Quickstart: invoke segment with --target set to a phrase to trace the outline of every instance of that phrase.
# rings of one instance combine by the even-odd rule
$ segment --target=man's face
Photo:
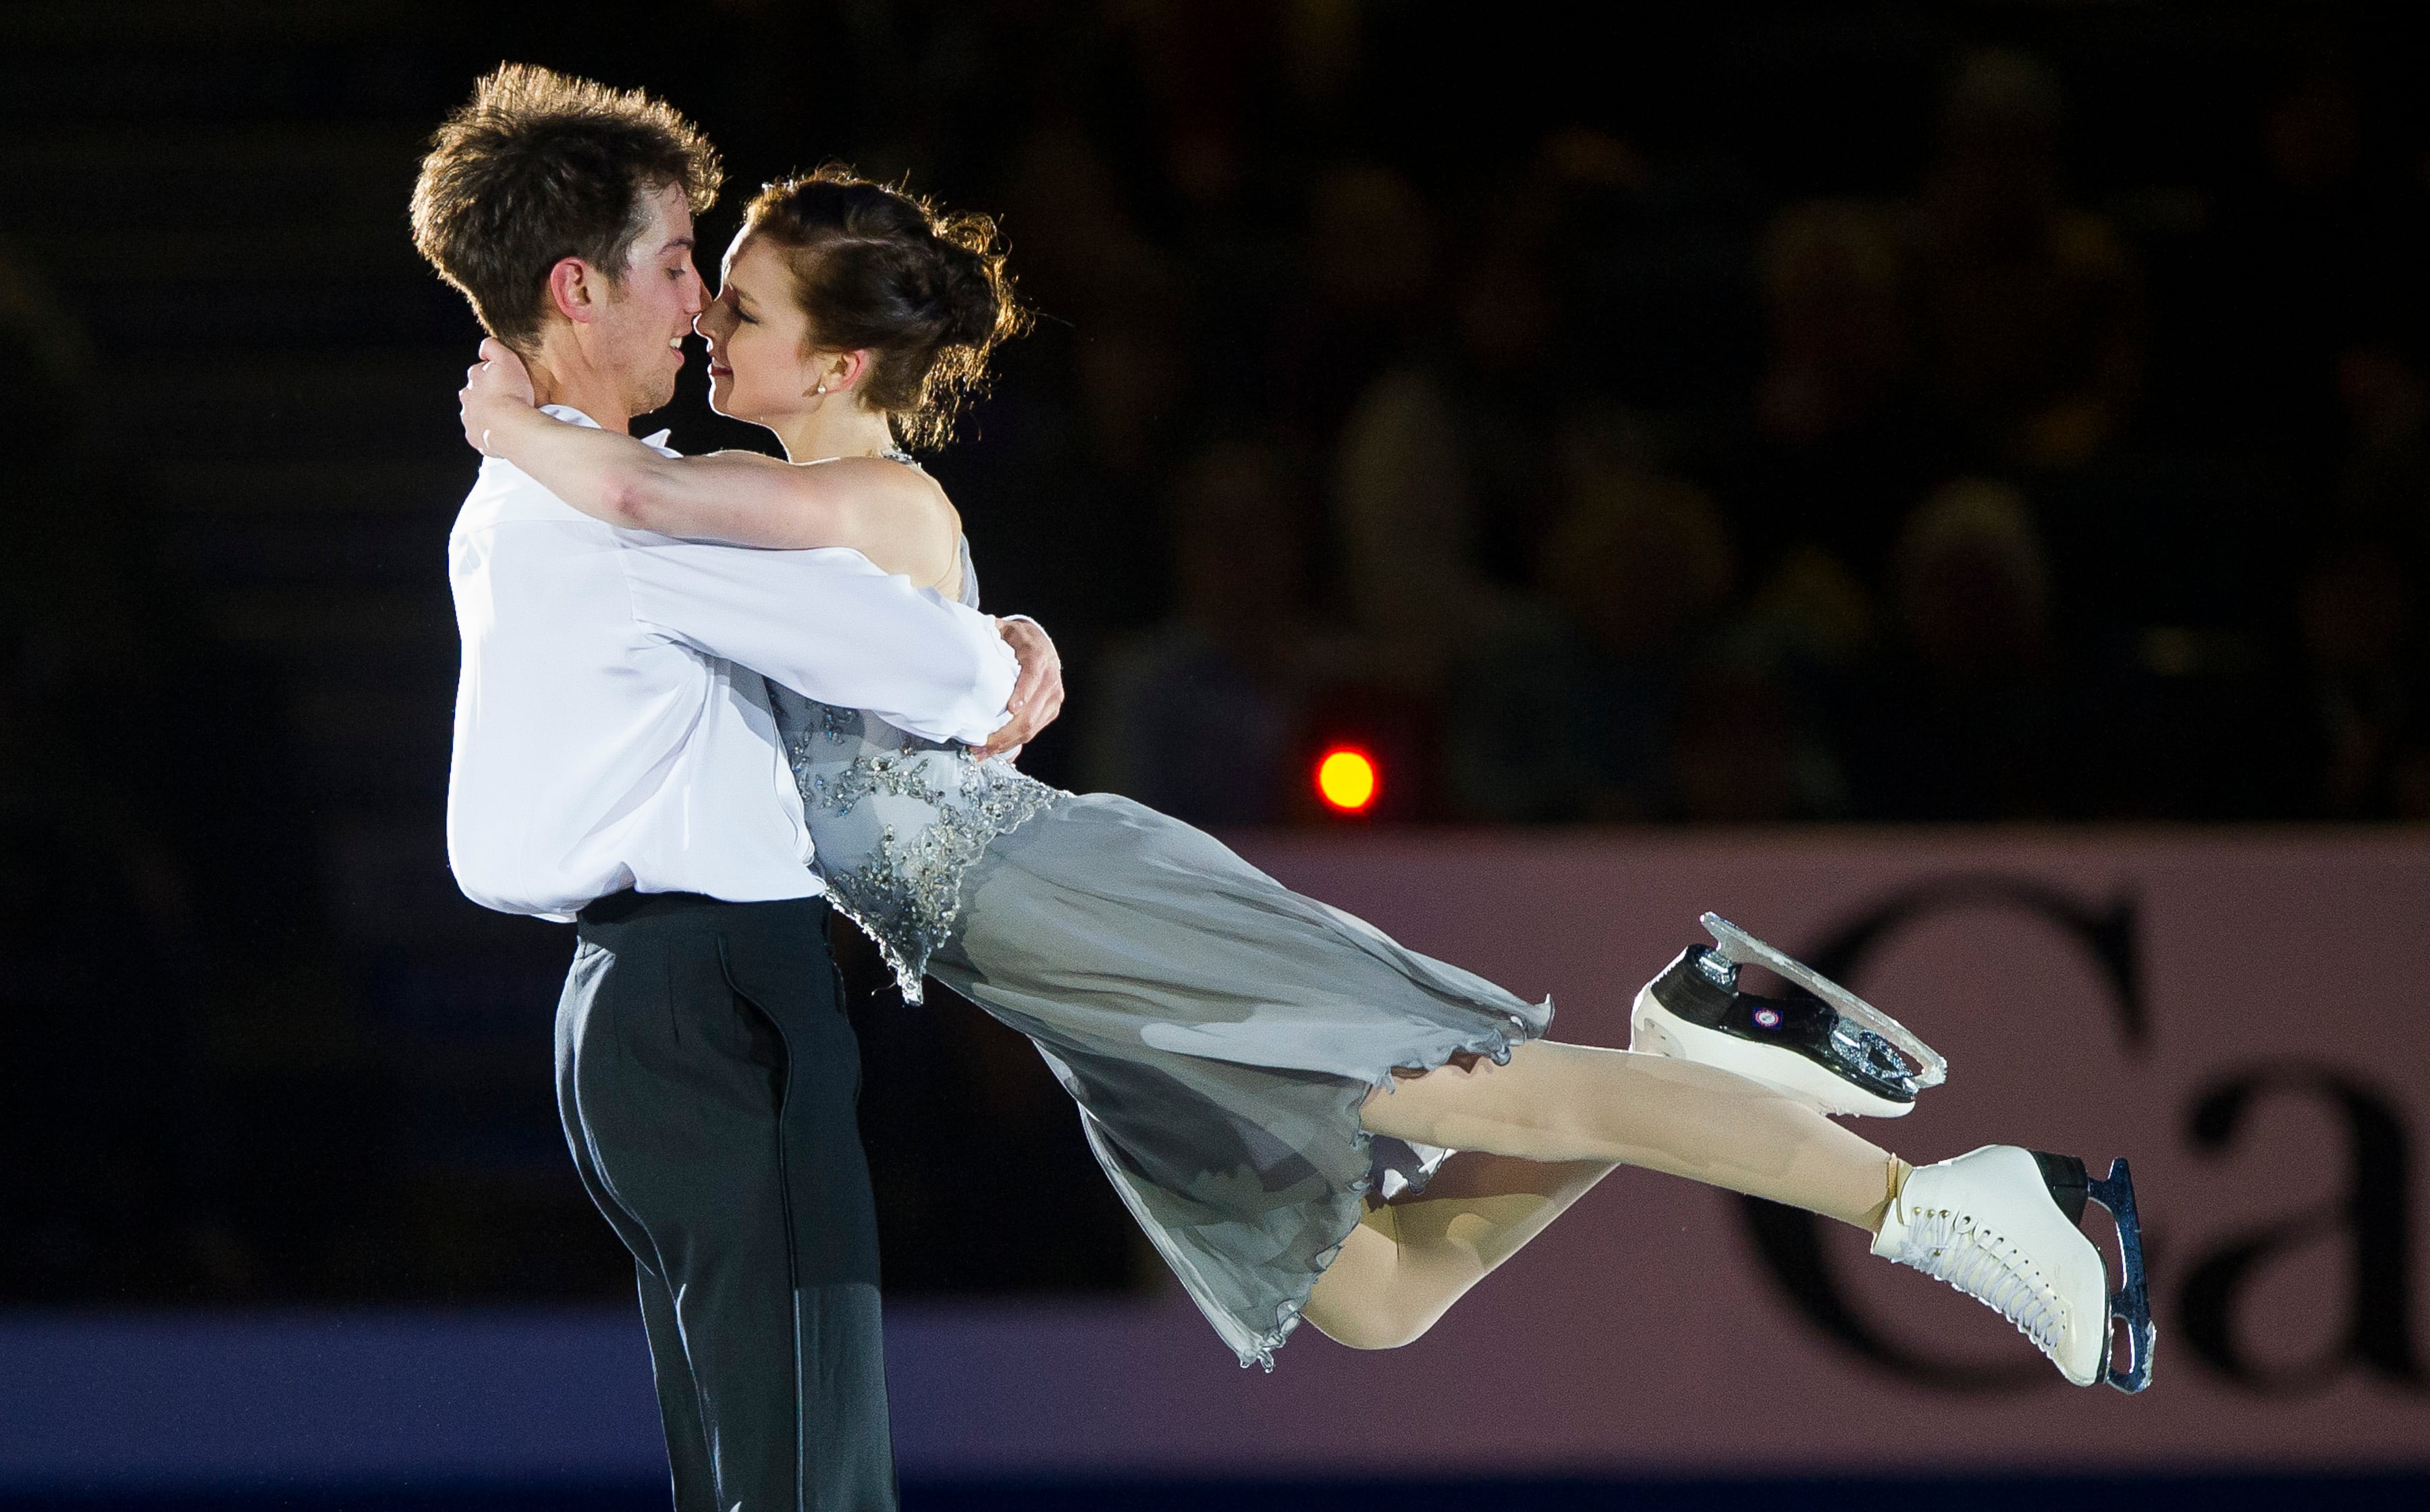
[[[640,416],[671,402],[684,359],[680,345],[705,304],[704,285],[692,262],[693,228],[688,200],[681,186],[670,184],[648,195],[641,207],[645,220],[620,281],[609,288],[592,329],[593,360],[619,375],[629,413]]]

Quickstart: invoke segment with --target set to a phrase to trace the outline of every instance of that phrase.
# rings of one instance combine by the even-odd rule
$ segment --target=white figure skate
[[[1763,1083],[1831,1114],[1896,1117],[1910,1111],[1918,1093],[1945,1080],[1946,1061],[1898,1022],[1844,989],[1711,912],[1700,921],[1718,941],[1716,947],[1691,946],[1638,993],[1633,1009],[1631,1049],[1705,1063]],[[1747,963],[1765,965],[1790,984],[1786,995],[1773,999],[1738,990],[1739,967]]]
[[[2149,1310],[2139,1231],[2127,1163],[2118,1158],[2105,1180],[2089,1181],[2081,1159],[1996,1144],[1911,1172],[1889,1207],[1872,1252],[1943,1281],[2002,1313],[2051,1358],[2069,1381],[2083,1387],[2104,1382],[2131,1394],[2150,1385],[2155,1330]],[[2077,1226],[2088,1197],[2110,1211],[2119,1235],[2123,1281],[2114,1294],[2108,1288],[2102,1254]],[[2111,1363],[2113,1321],[2125,1323],[2127,1364],[2122,1370]]]

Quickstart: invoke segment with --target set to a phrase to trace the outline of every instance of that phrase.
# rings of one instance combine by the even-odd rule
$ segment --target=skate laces
[[[2063,1307],[2056,1292],[2007,1240],[1980,1227],[1970,1216],[1943,1208],[1915,1211],[1907,1220],[1895,1260],[1940,1280],[1997,1311],[2054,1359],[2064,1326]]]

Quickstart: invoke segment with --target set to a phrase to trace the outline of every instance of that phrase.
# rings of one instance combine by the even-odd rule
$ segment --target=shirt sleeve
[[[841,706],[863,708],[924,738],[978,744],[1007,718],[1005,708],[1019,672],[1015,656],[985,616],[878,569],[858,552],[844,549],[761,550],[683,540],[622,529],[617,534],[636,619],[648,630],[755,671],[809,698]]]

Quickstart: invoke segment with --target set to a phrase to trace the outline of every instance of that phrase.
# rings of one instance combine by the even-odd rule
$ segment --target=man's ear
[[[595,319],[601,293],[601,274],[587,261],[577,257],[567,257],[558,260],[550,270],[547,286],[551,305],[559,315],[577,324],[587,324]]]

